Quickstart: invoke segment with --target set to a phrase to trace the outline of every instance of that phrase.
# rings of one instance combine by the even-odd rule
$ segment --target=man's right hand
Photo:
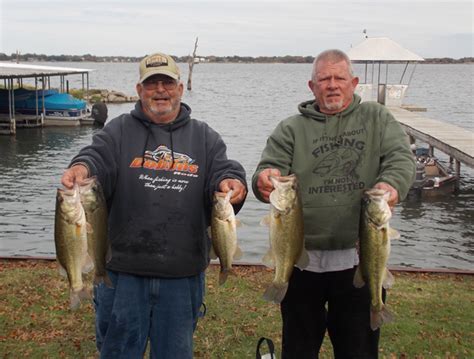
[[[67,188],[72,188],[75,182],[80,182],[87,178],[89,174],[88,168],[84,165],[80,164],[76,164],[66,170],[63,175],[61,179],[61,183]]]
[[[269,202],[269,197],[274,188],[273,184],[269,178],[270,176],[275,177],[280,177],[281,173],[278,169],[272,168],[268,168],[261,171],[258,176],[256,185],[261,197],[265,202]]]

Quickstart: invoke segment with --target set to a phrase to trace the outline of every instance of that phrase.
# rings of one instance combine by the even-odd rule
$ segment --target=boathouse
[[[6,102],[0,110],[0,134],[16,134],[16,127],[36,127],[43,126],[46,115],[45,98],[44,98],[46,91],[51,89],[51,82],[53,77],[59,81],[58,88],[58,93],[65,93],[69,91],[69,83],[66,77],[72,75],[81,76],[82,89],[84,90],[87,96],[89,89],[89,73],[94,70],[86,69],[33,65],[0,62],[0,86],[2,85]],[[27,84],[34,88],[36,95],[36,107],[35,112],[26,116],[21,115],[15,108],[15,90],[23,87]],[[75,119],[70,123],[80,124],[80,119]]]

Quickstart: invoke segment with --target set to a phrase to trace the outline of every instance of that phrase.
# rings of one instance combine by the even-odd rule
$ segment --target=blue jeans
[[[143,277],[124,273],[107,271],[114,287],[110,289],[102,283],[94,287],[94,300],[96,315],[96,339],[97,347],[100,352],[100,358],[126,359],[143,358],[146,349],[148,338],[150,341],[150,358],[156,359],[181,358],[193,358],[193,333],[197,323],[199,311],[203,301],[205,276],[203,272],[196,276],[172,279],[166,278]]]

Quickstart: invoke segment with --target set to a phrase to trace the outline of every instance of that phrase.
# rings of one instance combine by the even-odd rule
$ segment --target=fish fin
[[[226,281],[228,276],[231,271],[229,270],[224,270],[219,273],[219,285],[222,286]]]
[[[87,222],[86,223],[86,230],[87,234],[92,234],[94,232],[93,229],[92,225]]]
[[[239,260],[241,259],[243,255],[242,251],[239,246],[237,246],[233,257],[234,260]]]
[[[211,245],[210,251],[209,254],[210,258],[214,260],[218,258],[218,257],[215,251],[213,246]]]
[[[360,288],[364,286],[365,284],[365,282],[362,275],[362,272],[359,265],[356,270],[355,274],[354,275],[353,284],[356,288]]]
[[[93,270],[95,266],[93,261],[89,254],[86,254],[84,257],[81,269],[82,273],[88,273],[92,270]]]
[[[80,300],[85,299],[89,300],[92,299],[92,292],[91,288],[87,287],[83,286],[85,287],[78,293]]]
[[[274,268],[275,266],[273,257],[270,249],[265,255],[262,259],[262,263],[266,266],[270,268]]]
[[[207,229],[207,231],[208,237],[212,239],[212,232],[211,227],[210,225]]]
[[[104,282],[104,277],[102,276],[100,276],[96,274],[95,273],[93,282],[94,286],[98,285]]]
[[[397,240],[401,238],[401,236],[399,232],[396,229],[389,227],[388,232],[388,236],[390,239],[391,240]]]
[[[309,264],[309,255],[305,248],[304,247],[299,258],[296,264],[299,268],[303,269],[307,267]]]
[[[264,216],[260,222],[260,225],[263,226],[268,226],[269,228],[270,224],[270,215],[265,215],[267,216]]]
[[[235,218],[236,227],[241,227],[242,225],[242,223],[239,219]]]
[[[385,271],[383,283],[383,288],[388,289],[392,287],[394,283],[395,280],[394,277],[388,269],[386,267]]]
[[[110,288],[114,288],[114,287],[113,283],[108,274],[109,273],[106,273],[103,278],[103,281],[106,286]]]
[[[67,277],[67,272],[64,268],[64,267],[59,264],[58,265],[58,271],[61,276],[66,277]]]
[[[75,226],[75,235],[76,237],[80,237],[83,232],[84,228],[84,226],[80,224],[76,223]]]
[[[108,246],[105,257],[105,263],[111,262],[110,261],[112,258],[112,251],[111,246],[109,241]]]
[[[371,309],[370,318],[370,325],[372,330],[374,331],[378,329],[382,326],[382,324],[391,322],[395,319],[394,318],[393,314],[387,309],[385,305],[384,305],[381,311],[372,311]]]
[[[264,294],[263,293],[263,298],[268,301],[273,302],[279,304],[284,298],[286,294],[288,287],[288,283],[285,283],[281,285],[277,285],[273,282],[266,290]]]

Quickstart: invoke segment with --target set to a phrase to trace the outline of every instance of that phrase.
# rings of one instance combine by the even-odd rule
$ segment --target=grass
[[[93,304],[85,302],[75,313],[69,310],[68,288],[65,280],[57,271],[55,262],[39,261],[12,261],[0,260],[0,357],[7,358],[96,358]],[[443,358],[474,358],[474,276],[466,275],[395,273],[396,282],[388,297],[388,305],[397,319],[382,328],[380,347],[380,358]],[[273,339],[278,353],[281,343],[279,307],[264,301],[261,297],[266,285],[272,280],[273,272],[262,267],[248,266],[235,267],[235,276],[230,276],[224,286],[217,285],[218,266],[211,266],[207,273],[206,297],[207,315],[199,321],[195,336],[195,358],[255,358],[255,347],[259,338],[263,336]],[[326,337],[320,358],[332,358],[331,344]]]

